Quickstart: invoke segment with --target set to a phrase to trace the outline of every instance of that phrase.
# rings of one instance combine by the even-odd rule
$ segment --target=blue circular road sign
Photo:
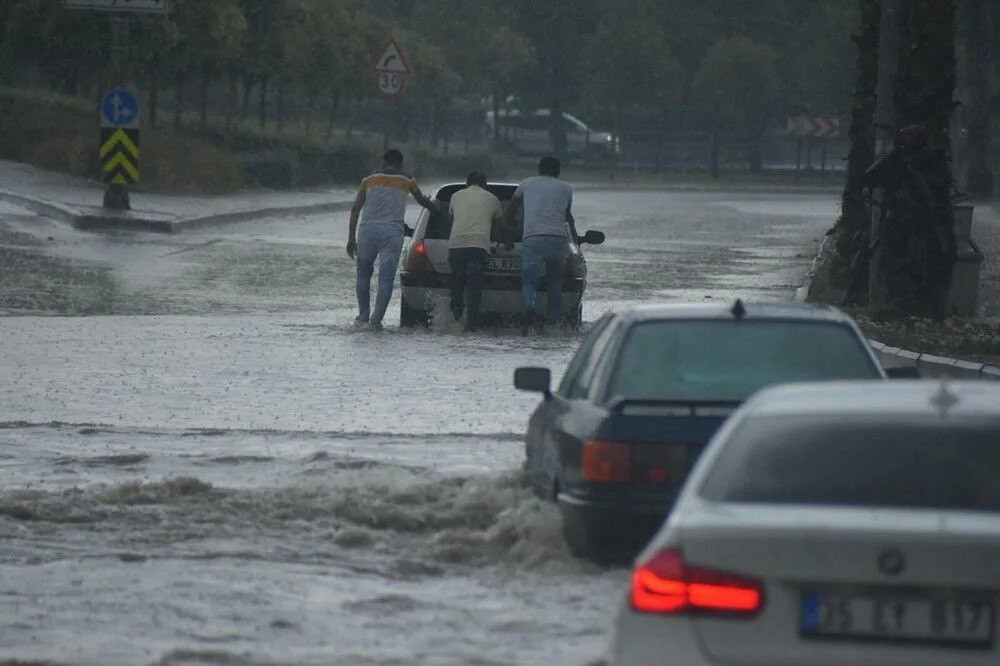
[[[135,96],[128,90],[124,88],[114,88],[105,95],[102,105],[102,113],[105,126],[116,127],[135,127],[138,123],[139,107]]]

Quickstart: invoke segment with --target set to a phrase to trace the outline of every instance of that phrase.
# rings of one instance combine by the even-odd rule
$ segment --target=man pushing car
[[[569,240],[577,240],[571,210],[573,191],[569,184],[559,179],[561,164],[557,158],[548,155],[539,161],[539,175],[523,181],[516,190],[507,210],[507,225],[514,228],[517,213],[523,208],[524,221],[522,239],[522,299],[523,305],[522,334],[526,336],[533,325],[539,334],[545,326],[557,325],[561,306],[564,264],[569,250]],[[536,296],[543,274],[547,278],[547,311],[543,320],[536,315]]]

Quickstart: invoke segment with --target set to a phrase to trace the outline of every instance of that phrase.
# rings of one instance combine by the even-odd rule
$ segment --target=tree
[[[990,139],[990,117],[989,110],[990,88],[989,65],[992,54],[991,16],[984,0],[965,0],[962,14],[965,30],[964,67],[968,84],[967,141],[964,170],[965,186],[971,196],[989,198],[993,192],[993,175],[989,165]]]
[[[875,112],[878,71],[878,51],[880,12],[880,0],[858,0],[860,29],[852,38],[857,49],[855,82],[852,100],[846,180],[841,200],[841,215],[831,232],[833,241],[830,250],[823,258],[822,275],[813,280],[810,287],[809,299],[862,305],[867,303],[869,275],[871,211],[865,200],[864,175],[875,159],[873,118]]]
[[[709,166],[713,179],[719,176],[719,140],[722,133],[739,134],[748,139],[750,147],[749,156],[752,166],[759,166],[759,143],[773,117],[778,86],[774,51],[769,47],[744,38],[722,38],[708,51],[695,78],[693,87],[699,108],[709,120],[712,127],[712,143]]]
[[[947,315],[947,299],[956,252],[951,197],[952,183],[949,130],[956,76],[955,45],[955,0],[910,0],[900,5],[900,62],[895,95],[898,126],[895,148],[868,171],[868,184],[882,189],[882,213],[871,270],[872,274],[869,306],[874,316],[883,318],[908,315],[941,319]]]
[[[565,156],[567,147],[566,132],[562,117],[565,106],[576,98],[584,71],[580,68],[583,38],[592,31],[595,21],[595,8],[593,3],[541,2],[534,0],[513,0],[505,5],[515,30],[529,39],[534,47],[536,61],[524,90],[533,94],[526,95],[544,103],[550,110],[552,144],[557,155]]]
[[[219,72],[235,63],[240,54],[240,47],[248,24],[235,0],[175,0],[170,4],[171,18],[177,29],[177,39],[173,42],[168,59],[176,94],[174,125],[179,126],[182,107],[182,92],[187,81],[194,75],[198,76],[200,92],[199,114],[202,129],[207,125],[208,99],[210,85]]]

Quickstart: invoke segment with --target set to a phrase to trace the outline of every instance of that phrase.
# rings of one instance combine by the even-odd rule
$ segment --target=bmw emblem
[[[883,550],[879,555],[877,561],[878,568],[884,574],[890,576],[895,576],[901,573],[905,568],[905,559],[901,550],[893,547]]]

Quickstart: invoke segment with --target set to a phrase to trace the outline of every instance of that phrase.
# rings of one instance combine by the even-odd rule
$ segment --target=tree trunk
[[[262,77],[259,84],[258,113],[259,126],[263,129],[266,125],[267,119],[267,101],[268,77]]]
[[[150,69],[148,99],[147,104],[148,108],[147,112],[148,124],[151,129],[156,129],[158,125],[158,108],[160,77],[160,61],[159,52],[153,53]]]
[[[282,128],[285,120],[285,93],[286,85],[284,81],[279,80],[277,84],[275,118],[276,126],[280,129]]]
[[[240,115],[241,121],[246,121],[249,111],[250,100],[252,95],[253,88],[255,84],[255,79],[252,75],[244,73],[242,77],[242,87],[243,85],[242,95],[241,110]]]
[[[235,123],[237,111],[238,86],[237,77],[237,72],[231,68],[228,73],[228,85],[226,115],[226,129],[227,133],[232,133]]]
[[[713,129],[709,138],[709,167],[710,177],[715,180],[719,179],[720,175],[720,148],[719,133],[717,129]]]
[[[210,86],[211,76],[208,72],[203,72],[200,83],[201,84],[199,113],[200,119],[200,128],[203,132],[207,127],[208,101],[209,90]]]
[[[184,81],[180,80],[175,83],[175,104],[173,120],[173,125],[175,129],[181,129],[181,119],[183,103],[183,93]]]
[[[317,100],[318,93],[315,91],[308,91],[307,95],[305,113],[303,120],[303,138],[307,137],[311,128],[311,122]]]
[[[967,113],[967,139],[965,170],[965,186],[969,194],[978,198],[989,198],[993,192],[993,177],[989,162],[990,141],[989,86],[989,67],[992,55],[990,16],[985,5],[986,0],[966,0],[963,14],[966,22],[965,69],[968,77],[969,103]]]
[[[873,316],[909,315],[940,320],[947,315],[947,298],[956,253],[951,198],[952,180],[949,129],[956,75],[954,35],[955,17],[955,0],[911,0],[901,5],[901,57],[897,95],[899,127],[903,128],[897,137],[895,164],[887,168],[882,184],[885,195],[884,214],[877,241],[885,255],[884,307]]]
[[[880,13],[880,0],[858,0],[861,18],[860,33],[851,37],[857,48],[855,84],[852,99],[846,179],[841,201],[841,215],[832,231],[830,250],[821,268],[823,276],[812,281],[809,300],[832,301],[837,304],[865,305],[868,299],[871,212],[865,200],[862,178],[874,160],[874,129],[872,123],[875,111],[878,68],[878,48]],[[817,289],[829,287],[830,291],[822,293]]]
[[[653,168],[654,172],[658,174],[662,171],[662,165],[664,148],[666,136],[667,116],[666,109],[661,114],[661,118],[658,125],[656,149]]]
[[[501,134],[502,128],[502,124],[500,112],[500,94],[498,86],[495,86],[491,97],[493,114],[493,147],[495,152],[501,152],[502,148],[502,138]]]
[[[331,140],[340,100],[340,92],[335,90],[331,94],[331,106],[328,118],[325,136],[325,140],[328,144]]]

